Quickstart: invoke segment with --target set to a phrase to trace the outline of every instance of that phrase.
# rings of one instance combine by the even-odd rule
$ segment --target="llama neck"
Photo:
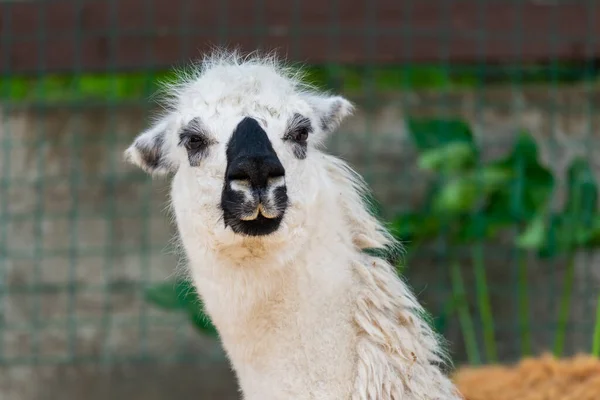
[[[284,265],[264,267],[258,264],[240,265],[227,264],[221,260],[220,265],[204,261],[192,264],[191,270],[208,312],[220,333],[223,345],[231,360],[246,399],[349,399],[355,374],[356,334],[353,319],[356,297],[355,277],[351,265],[351,256],[341,241],[332,238],[324,243],[322,237],[315,237],[298,257]],[[209,269],[202,266],[216,265]]]
[[[450,380],[444,376],[436,364],[440,360],[436,338],[421,317],[419,305],[389,264],[381,260],[352,251],[344,253],[339,244],[320,249],[318,257],[309,256],[315,252],[306,252],[307,256],[276,270],[265,271],[253,266],[219,266],[217,275],[197,276],[196,281],[208,311],[220,332],[224,347],[232,361],[246,400],[292,398],[297,399],[408,400],[459,399]]]

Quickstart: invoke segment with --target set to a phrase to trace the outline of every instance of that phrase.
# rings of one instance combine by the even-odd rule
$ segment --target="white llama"
[[[447,360],[436,336],[425,321],[422,307],[388,262],[363,251],[367,249],[397,249],[392,237],[369,211],[362,198],[367,192],[363,181],[344,162],[320,150],[320,143],[352,112],[353,105],[342,97],[323,94],[302,83],[300,75],[271,56],[241,56],[236,52],[215,52],[194,68],[178,84],[169,86],[165,111],[152,127],[140,134],[126,151],[126,159],[151,174],[172,174],[171,204],[192,280],[216,328],[236,374],[244,400],[301,400],[305,399],[400,400],[457,399],[462,398],[441,368]]]

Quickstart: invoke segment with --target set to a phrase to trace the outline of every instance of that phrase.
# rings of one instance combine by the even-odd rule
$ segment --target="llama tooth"
[[[277,218],[277,215],[273,213],[268,212],[265,208],[262,203],[259,203],[258,207],[258,211],[266,218],[271,219]]]
[[[252,221],[257,219],[259,214],[260,204],[259,207],[255,209],[253,213],[250,215],[245,215],[240,217],[241,220],[246,221]]]

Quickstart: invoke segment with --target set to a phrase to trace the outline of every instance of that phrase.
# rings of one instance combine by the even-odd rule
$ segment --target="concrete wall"
[[[182,316],[162,312],[145,303],[142,294],[143,283],[160,281],[176,272],[178,260],[168,243],[174,232],[164,209],[168,186],[166,180],[152,180],[121,162],[121,151],[148,121],[145,108],[137,106],[95,107],[4,108],[0,114],[0,182],[9,179],[0,196],[0,280],[8,289],[0,298],[0,358],[7,361],[0,374],[0,398],[21,400],[38,399],[160,399],[167,398],[236,399],[235,382],[217,342],[196,335]],[[560,172],[573,154],[591,151],[592,160],[600,160],[598,138],[599,116],[585,113],[587,105],[598,110],[600,95],[586,93],[582,88],[569,87],[550,94],[546,88],[533,88],[517,92],[503,86],[481,92],[382,94],[371,108],[372,99],[357,99],[359,110],[330,142],[328,150],[349,160],[369,180],[377,196],[390,211],[419,203],[424,179],[415,172],[414,156],[406,140],[405,117],[408,113],[422,115],[450,115],[466,117],[485,146],[486,157],[502,154],[509,149],[519,127],[531,130],[543,148],[543,161]],[[499,290],[492,293],[501,354],[508,360],[519,352],[515,321],[514,256],[505,243],[496,243],[485,249],[489,278]],[[564,263],[544,265],[532,261],[530,267],[533,319],[544,326],[535,335],[536,350],[540,351],[552,344],[548,335],[554,318]],[[569,335],[569,351],[589,349],[590,320],[600,279],[595,254],[579,260],[571,316],[578,331]],[[407,275],[427,306],[435,311],[438,303],[448,301],[448,292],[436,292],[439,285],[447,286],[446,260],[431,257],[414,260]],[[464,350],[456,318],[450,321],[448,336],[458,360],[464,360]],[[470,289],[473,281],[468,258],[464,260],[465,281]],[[41,365],[35,367],[29,357],[37,354]],[[593,145],[582,142],[592,130]]]

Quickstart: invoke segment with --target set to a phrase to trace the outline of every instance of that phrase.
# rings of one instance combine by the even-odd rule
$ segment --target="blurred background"
[[[308,69],[308,79],[324,89],[338,91],[356,103],[359,109],[328,143],[328,151],[349,161],[368,180],[378,204],[377,211],[406,245],[406,255],[397,265],[433,317],[434,328],[447,338],[456,366],[514,362],[526,356],[550,352],[560,357],[600,352],[600,218],[597,205],[600,113],[600,4],[594,0],[328,0],[223,0],[219,1],[167,0],[0,0],[0,399],[238,399],[237,386],[209,320],[204,319],[192,291],[174,275],[179,262],[170,243],[175,230],[165,213],[168,180],[154,180],[122,162],[122,151],[149,121],[159,83],[173,79],[172,69],[196,60],[214,45],[275,51]]]

